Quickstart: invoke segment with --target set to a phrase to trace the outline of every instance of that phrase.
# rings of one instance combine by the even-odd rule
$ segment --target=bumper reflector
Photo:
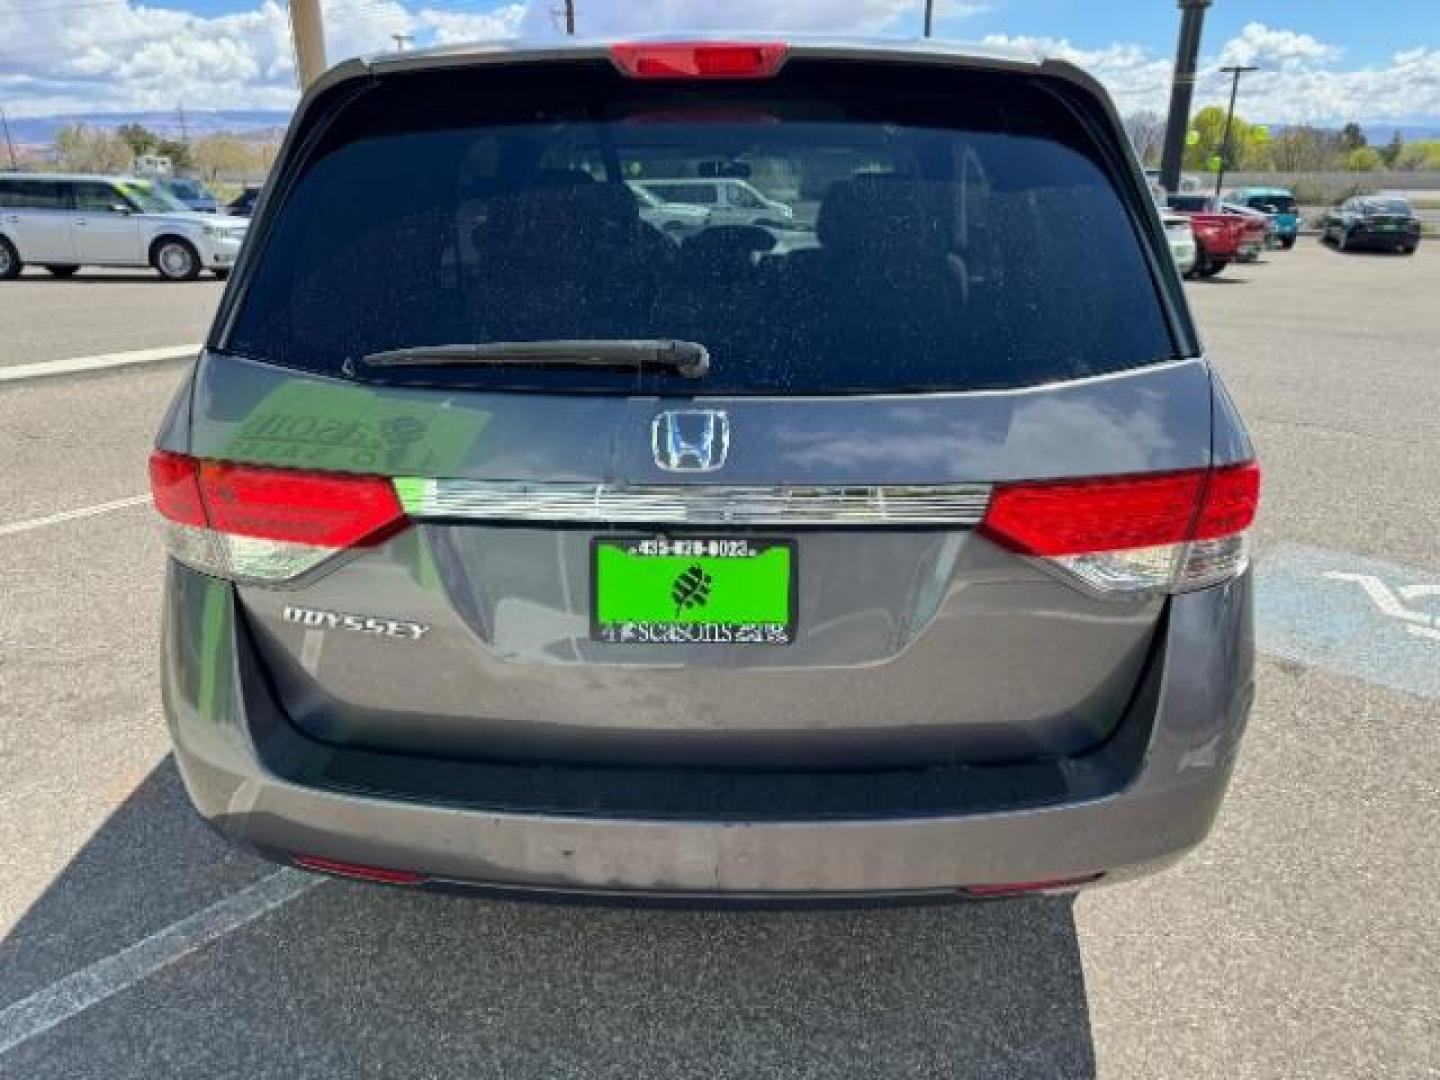
[[[997,898],[1013,896],[1045,894],[1070,891],[1098,880],[1102,876],[1100,872],[1085,875],[1028,882],[974,885],[963,888],[962,893],[977,898]]]
[[[426,879],[424,875],[414,872],[354,864],[316,856],[296,856],[293,860],[294,865],[303,869],[351,879],[379,883],[401,885],[414,885],[423,883]]]

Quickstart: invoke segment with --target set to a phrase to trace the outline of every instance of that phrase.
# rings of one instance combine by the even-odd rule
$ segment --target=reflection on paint
[[[230,686],[230,620],[232,609],[229,583],[201,574],[189,574],[186,579],[202,588],[198,669],[197,701],[201,715],[213,721],[228,719],[231,702],[228,697]]]
[[[1284,543],[1256,562],[1257,643],[1261,651],[1418,695],[1440,698],[1440,573],[1345,553]]]
[[[422,404],[411,395],[384,394],[362,386],[292,379],[266,394],[248,413],[219,456],[235,461],[335,471],[442,476],[456,473],[490,418],[488,413]]]

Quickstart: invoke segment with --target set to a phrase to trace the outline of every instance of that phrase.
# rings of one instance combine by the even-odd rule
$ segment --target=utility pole
[[[933,21],[933,14],[934,0],[925,0],[924,19],[923,37],[928,38],[932,37]]]
[[[413,42],[413,35],[402,33],[395,33],[391,35],[396,44],[396,52],[405,51],[408,43]]]
[[[5,113],[3,108],[0,108],[0,126],[3,126],[5,139],[8,151],[10,161],[11,169],[18,171],[18,162],[8,123],[8,118]]]
[[[569,36],[574,36],[576,31],[575,24],[575,5],[574,0],[565,0],[565,22],[566,34]]]
[[[1188,128],[1204,14],[1212,0],[1176,0],[1182,14],[1167,125],[1163,147],[1160,183],[1166,192],[1172,194],[1178,190],[1186,133]]]
[[[1219,167],[1217,170],[1215,186],[1215,198],[1219,198],[1225,171],[1230,162],[1231,144],[1231,133],[1238,90],[1238,83],[1242,74],[1259,70],[1256,66],[1235,65],[1221,68],[1222,73],[1232,73],[1232,87],[1221,146]]]
[[[289,0],[290,21],[296,61],[297,77],[302,92],[312,84],[324,71],[326,67],[323,21],[320,0]]]
[[[186,113],[182,102],[178,105],[177,109],[181,143],[188,146],[189,141],[188,124]]]

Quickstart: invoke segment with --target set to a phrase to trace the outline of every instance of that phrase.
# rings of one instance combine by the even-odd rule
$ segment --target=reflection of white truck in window
[[[174,174],[173,163],[170,157],[164,155],[148,154],[140,154],[135,157],[132,170],[135,175],[147,177],[170,177]]]
[[[744,179],[697,177],[645,180],[638,184],[665,202],[705,207],[709,212],[708,224],[712,226],[773,224],[785,226],[794,220],[794,212],[790,206],[769,198]]]

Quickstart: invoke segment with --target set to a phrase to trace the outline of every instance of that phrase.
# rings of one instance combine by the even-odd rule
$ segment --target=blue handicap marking
[[[1440,573],[1365,558],[1351,554],[1287,543],[1268,550],[1256,563],[1256,644],[1261,651],[1423,696],[1440,698]]]

